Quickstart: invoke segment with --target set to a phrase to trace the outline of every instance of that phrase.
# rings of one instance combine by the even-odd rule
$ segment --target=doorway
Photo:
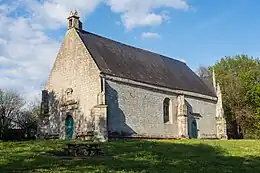
[[[198,137],[198,133],[197,124],[196,120],[193,120],[191,123],[191,130],[190,137],[193,138],[197,138]]]
[[[65,122],[65,131],[66,139],[71,139],[73,138],[74,128],[74,121],[72,116],[71,115],[67,115]]]

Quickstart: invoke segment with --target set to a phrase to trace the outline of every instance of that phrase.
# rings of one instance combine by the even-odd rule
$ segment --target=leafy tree
[[[234,136],[237,138],[241,135],[246,135],[246,137],[255,137],[260,136],[260,71],[260,63],[259,59],[247,56],[248,55],[238,55],[233,57],[228,56],[223,58],[219,61],[213,66],[208,68],[211,70],[215,68],[216,78],[217,82],[219,82],[222,90],[223,98],[223,103],[227,122]]]

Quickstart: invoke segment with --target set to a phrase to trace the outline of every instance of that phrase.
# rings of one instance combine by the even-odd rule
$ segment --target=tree
[[[36,115],[32,109],[32,111],[26,110],[25,111],[21,111],[18,116],[17,121],[17,122],[19,125],[21,129],[25,130],[25,133],[29,139],[30,138],[33,137],[36,133],[37,129],[38,119],[37,113]]]
[[[17,117],[17,124],[18,124],[20,128],[24,129],[26,134],[28,138],[31,138],[35,136],[37,132],[38,122],[39,124],[40,110],[40,102],[38,99],[34,99],[33,101],[28,103],[26,108],[21,110]]]
[[[200,66],[197,71],[198,76],[201,78],[207,78],[211,76],[211,74],[208,68],[204,66]]]
[[[11,90],[4,90],[6,91],[0,90],[0,139],[3,139],[4,134],[8,128],[10,128],[15,125],[16,119],[21,109],[24,105],[25,102],[24,101],[20,95],[18,93]]]
[[[260,62],[258,58],[249,57],[246,55],[238,55],[233,57],[228,56],[223,58],[219,61],[213,66],[208,68],[212,71],[213,67],[215,68],[216,79],[220,84],[222,90],[223,98],[223,104],[228,125],[232,128],[229,129],[237,139],[241,135],[250,137],[259,135],[260,129],[260,110],[259,112],[260,106]]]

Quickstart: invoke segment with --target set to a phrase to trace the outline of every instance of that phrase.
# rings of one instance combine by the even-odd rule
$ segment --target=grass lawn
[[[102,145],[103,149],[109,156],[91,158],[84,160],[71,159],[67,160],[58,159],[53,157],[45,156],[41,153],[52,150],[61,150],[61,147],[64,146],[64,141],[50,141],[9,142],[4,142],[0,143],[0,173],[21,172],[29,173],[42,172],[54,173],[75,172],[94,172],[98,173],[107,172],[116,173],[116,172],[139,173],[158,173],[162,172],[169,173],[197,173],[201,172],[214,173],[255,173],[260,172],[260,141],[247,140],[234,141],[186,140],[153,141],[151,140],[121,140],[109,142]]]

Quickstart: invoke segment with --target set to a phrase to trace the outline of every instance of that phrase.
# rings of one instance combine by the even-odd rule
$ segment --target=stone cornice
[[[161,87],[153,85],[140,82],[132,80],[119,77],[113,76],[108,74],[100,73],[100,76],[106,79],[107,80],[119,82],[127,84],[131,84],[133,85],[140,86],[144,87],[148,89],[155,89],[160,90],[166,92],[170,92],[179,95],[184,95],[199,98],[213,101],[217,101],[217,97],[214,97],[201,94],[187,91],[179,90],[175,90],[164,87]]]

